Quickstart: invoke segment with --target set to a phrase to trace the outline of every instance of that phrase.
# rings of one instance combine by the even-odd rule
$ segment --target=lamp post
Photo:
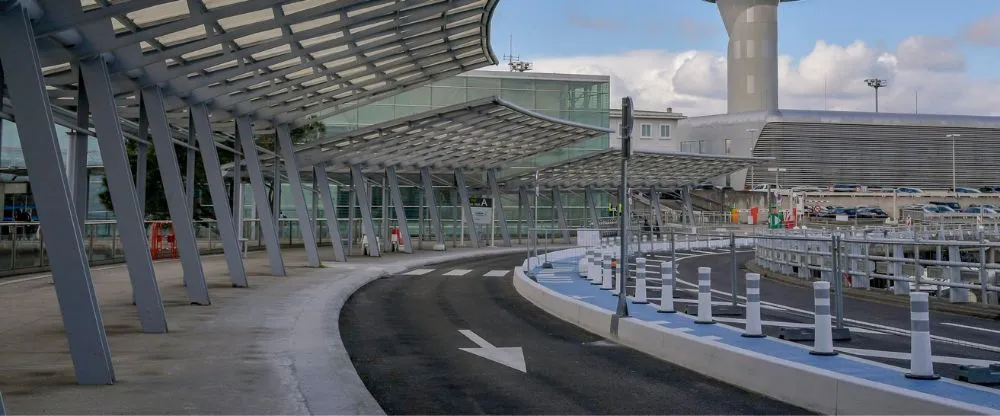
[[[749,128],[744,131],[748,134],[748,144],[749,142],[751,157],[753,154],[753,148],[755,147],[753,141],[754,134],[759,130],[754,128]],[[751,185],[751,190],[755,187],[755,169],[752,164],[749,169],[750,169]]]
[[[956,138],[961,137],[961,134],[947,134],[945,138],[951,139],[952,157],[952,190],[953,194],[956,199],[958,198],[957,183],[956,155]]]
[[[888,85],[886,80],[875,78],[865,79],[865,83],[870,87],[875,88],[875,112],[878,113],[878,91],[880,88],[887,87]]]

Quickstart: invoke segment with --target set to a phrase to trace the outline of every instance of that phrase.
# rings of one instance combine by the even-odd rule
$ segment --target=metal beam
[[[248,283],[246,273],[231,211],[216,147],[213,145],[214,139],[207,108],[203,104],[189,108],[195,129],[194,135],[198,140],[207,181],[219,233],[231,281],[234,287],[248,287]]]
[[[294,148],[290,139],[289,125],[278,125],[276,129],[278,143],[285,161],[287,175],[297,214],[299,226],[309,265],[313,267],[319,267],[321,263],[318,255],[318,251],[314,233],[310,224],[310,219],[304,196],[299,168],[294,156]]]
[[[354,194],[362,217],[362,231],[368,242],[368,251],[370,256],[375,257],[380,256],[380,248],[372,217],[371,199],[362,169],[358,164],[351,167],[351,177],[354,190]]]
[[[194,126],[194,121],[190,112],[188,114],[188,143],[190,147],[186,147],[185,170],[185,194],[187,198],[189,213],[189,218],[194,221],[195,197],[195,162],[196,155],[195,148],[197,144]]]
[[[325,165],[318,165],[313,166],[314,182],[319,191],[321,200],[324,207],[328,230],[334,252],[335,261],[342,262],[346,262],[347,258],[342,237],[340,232],[335,203],[330,187]]]
[[[81,384],[114,384],[115,377],[107,339],[99,309],[78,221],[66,176],[61,168],[63,164],[50,104],[48,100],[37,47],[32,31],[30,18],[21,6],[8,4],[6,10],[0,10],[0,57],[20,136],[30,138],[21,142],[32,188],[45,191],[34,194],[41,226],[65,238],[51,238],[46,241],[46,249],[51,262],[52,276],[77,380]]]
[[[76,131],[71,131],[68,135],[68,177],[71,188],[71,195],[74,201],[76,215],[82,228],[86,223],[88,208],[87,203],[88,197],[89,175],[87,164],[89,135]],[[86,88],[81,75],[78,79],[77,102],[77,123],[85,126],[89,125],[90,105]],[[82,229],[83,235],[86,236],[86,230]]]
[[[503,209],[502,196],[496,177],[496,169],[489,169],[487,172],[487,180],[493,200],[493,210],[498,222],[499,222],[504,246],[511,247],[511,239],[506,214]]]
[[[256,209],[263,238],[268,255],[272,276],[286,276],[284,263],[280,251],[277,226],[267,196],[266,188],[253,134],[253,127],[248,117],[239,117],[236,121],[237,136],[243,153]]]
[[[405,214],[405,210],[396,169],[393,165],[386,168],[386,177],[390,195],[395,211],[400,232],[401,243],[403,246],[403,252],[408,253],[413,252],[407,218]]]
[[[243,198],[242,173],[243,169],[242,164],[242,155],[238,152],[233,152],[233,163],[234,167],[232,173],[231,206],[234,226],[236,230],[236,236],[239,241],[243,236]],[[237,147],[239,143],[234,143]]]
[[[455,181],[461,206],[465,216],[470,238],[473,242],[475,248],[480,248],[480,242],[478,230],[474,221],[474,216],[472,212],[464,173],[461,169],[455,169]]]
[[[661,205],[660,203],[661,195],[660,191],[654,188],[650,190],[651,203],[654,213],[655,226],[660,228],[664,227]]]
[[[600,228],[598,212],[597,205],[597,200],[595,190],[589,186],[585,188],[585,198],[589,215],[592,223],[592,227],[596,229]]]
[[[552,190],[553,206],[563,238],[566,243],[570,243],[570,232],[568,226],[565,208],[563,202],[562,193],[559,187],[554,187]]]
[[[169,126],[160,91],[157,87],[147,87],[142,89],[143,110],[147,113],[155,152],[175,236],[175,240],[181,260],[185,287],[192,302],[203,305],[211,304],[198,248],[191,214],[181,177],[176,150],[170,136]]]
[[[103,59],[89,59],[79,62],[82,81],[79,88],[85,89],[93,116],[93,121],[104,166],[105,175],[117,219],[117,231],[121,238],[134,300],[137,307],[142,330],[149,333],[164,333],[169,330],[153,266],[140,205],[133,184],[133,179],[111,87],[110,77]]]
[[[433,231],[435,235],[435,243],[441,247],[444,247],[444,239],[443,228],[439,209],[436,201],[436,197],[434,189],[432,176],[429,168],[425,167],[420,169],[422,185],[428,210],[430,214]]]

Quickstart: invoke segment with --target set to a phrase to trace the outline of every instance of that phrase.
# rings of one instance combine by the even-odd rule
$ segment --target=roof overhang
[[[507,163],[570,145],[589,138],[613,132],[609,129],[554,118],[522,108],[496,97],[488,97],[401,118],[312,142],[297,151],[297,158],[303,167],[321,164],[348,166],[357,164],[372,167],[383,167],[480,170],[499,167]]]
[[[740,157],[672,152],[635,151],[628,164],[629,188],[652,189],[665,189],[702,183],[709,179],[727,174],[772,160],[771,158]],[[597,189],[613,189],[620,186],[621,149],[609,149],[539,169],[537,182],[540,187],[546,188],[579,189],[589,187]],[[536,182],[534,172],[507,180],[507,186],[529,185],[534,186]]]
[[[69,5],[67,0],[36,0],[39,7],[33,22],[50,98],[57,107],[76,111],[78,74],[72,60],[100,57],[108,62],[113,88],[121,117],[137,121],[139,100],[136,92],[140,86],[159,85],[173,125],[185,129],[188,105],[207,104],[217,131],[233,131],[231,119],[246,116],[261,130],[277,124],[301,125],[308,116],[338,113],[448,77],[498,62],[488,43],[490,18],[499,0],[148,0],[120,2],[81,0]]]

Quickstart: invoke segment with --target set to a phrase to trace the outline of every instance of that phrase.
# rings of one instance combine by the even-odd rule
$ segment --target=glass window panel
[[[390,120],[395,117],[394,116],[393,106],[388,106],[380,105],[378,106],[372,105],[359,108],[359,124],[375,124]]]
[[[400,106],[398,105],[394,107],[395,111],[395,114],[397,118],[411,115],[431,110],[433,108],[429,106]]]
[[[436,107],[447,106],[463,103],[467,101],[466,88],[446,87],[434,87],[432,90],[432,105]]]
[[[352,125],[357,124],[358,118],[358,109],[353,109],[348,111],[331,116],[325,119],[324,122],[327,124],[343,124]]]
[[[534,107],[535,95],[533,91],[510,90],[501,90],[501,98],[514,104],[523,107],[529,108]]]
[[[431,84],[434,87],[442,86],[457,87],[466,87],[466,77],[452,77],[443,79]]]
[[[535,104],[535,109],[544,109],[559,110],[561,102],[561,93],[557,91],[536,91],[535,95],[536,99]]]
[[[563,91],[567,89],[567,83],[559,81],[539,80],[535,80],[535,89],[539,91]]]
[[[534,89],[534,81],[529,79],[528,80],[520,79],[501,79],[501,88],[504,89],[532,90]]]
[[[402,93],[396,96],[395,104],[412,105],[431,105],[431,92],[429,87],[420,87],[420,88]]]
[[[467,86],[470,88],[477,88],[500,89],[500,83],[499,79],[495,78],[473,77],[466,77]]]
[[[467,100],[473,100],[481,98],[491,97],[499,95],[498,90],[492,89],[470,88],[467,91]]]

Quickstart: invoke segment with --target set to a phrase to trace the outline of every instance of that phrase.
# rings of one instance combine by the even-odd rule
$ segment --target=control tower
[[[728,50],[728,113],[735,113],[765,111],[770,112],[778,109],[778,54],[777,50],[778,28],[778,3],[798,0],[703,0],[717,4],[729,37]]]

